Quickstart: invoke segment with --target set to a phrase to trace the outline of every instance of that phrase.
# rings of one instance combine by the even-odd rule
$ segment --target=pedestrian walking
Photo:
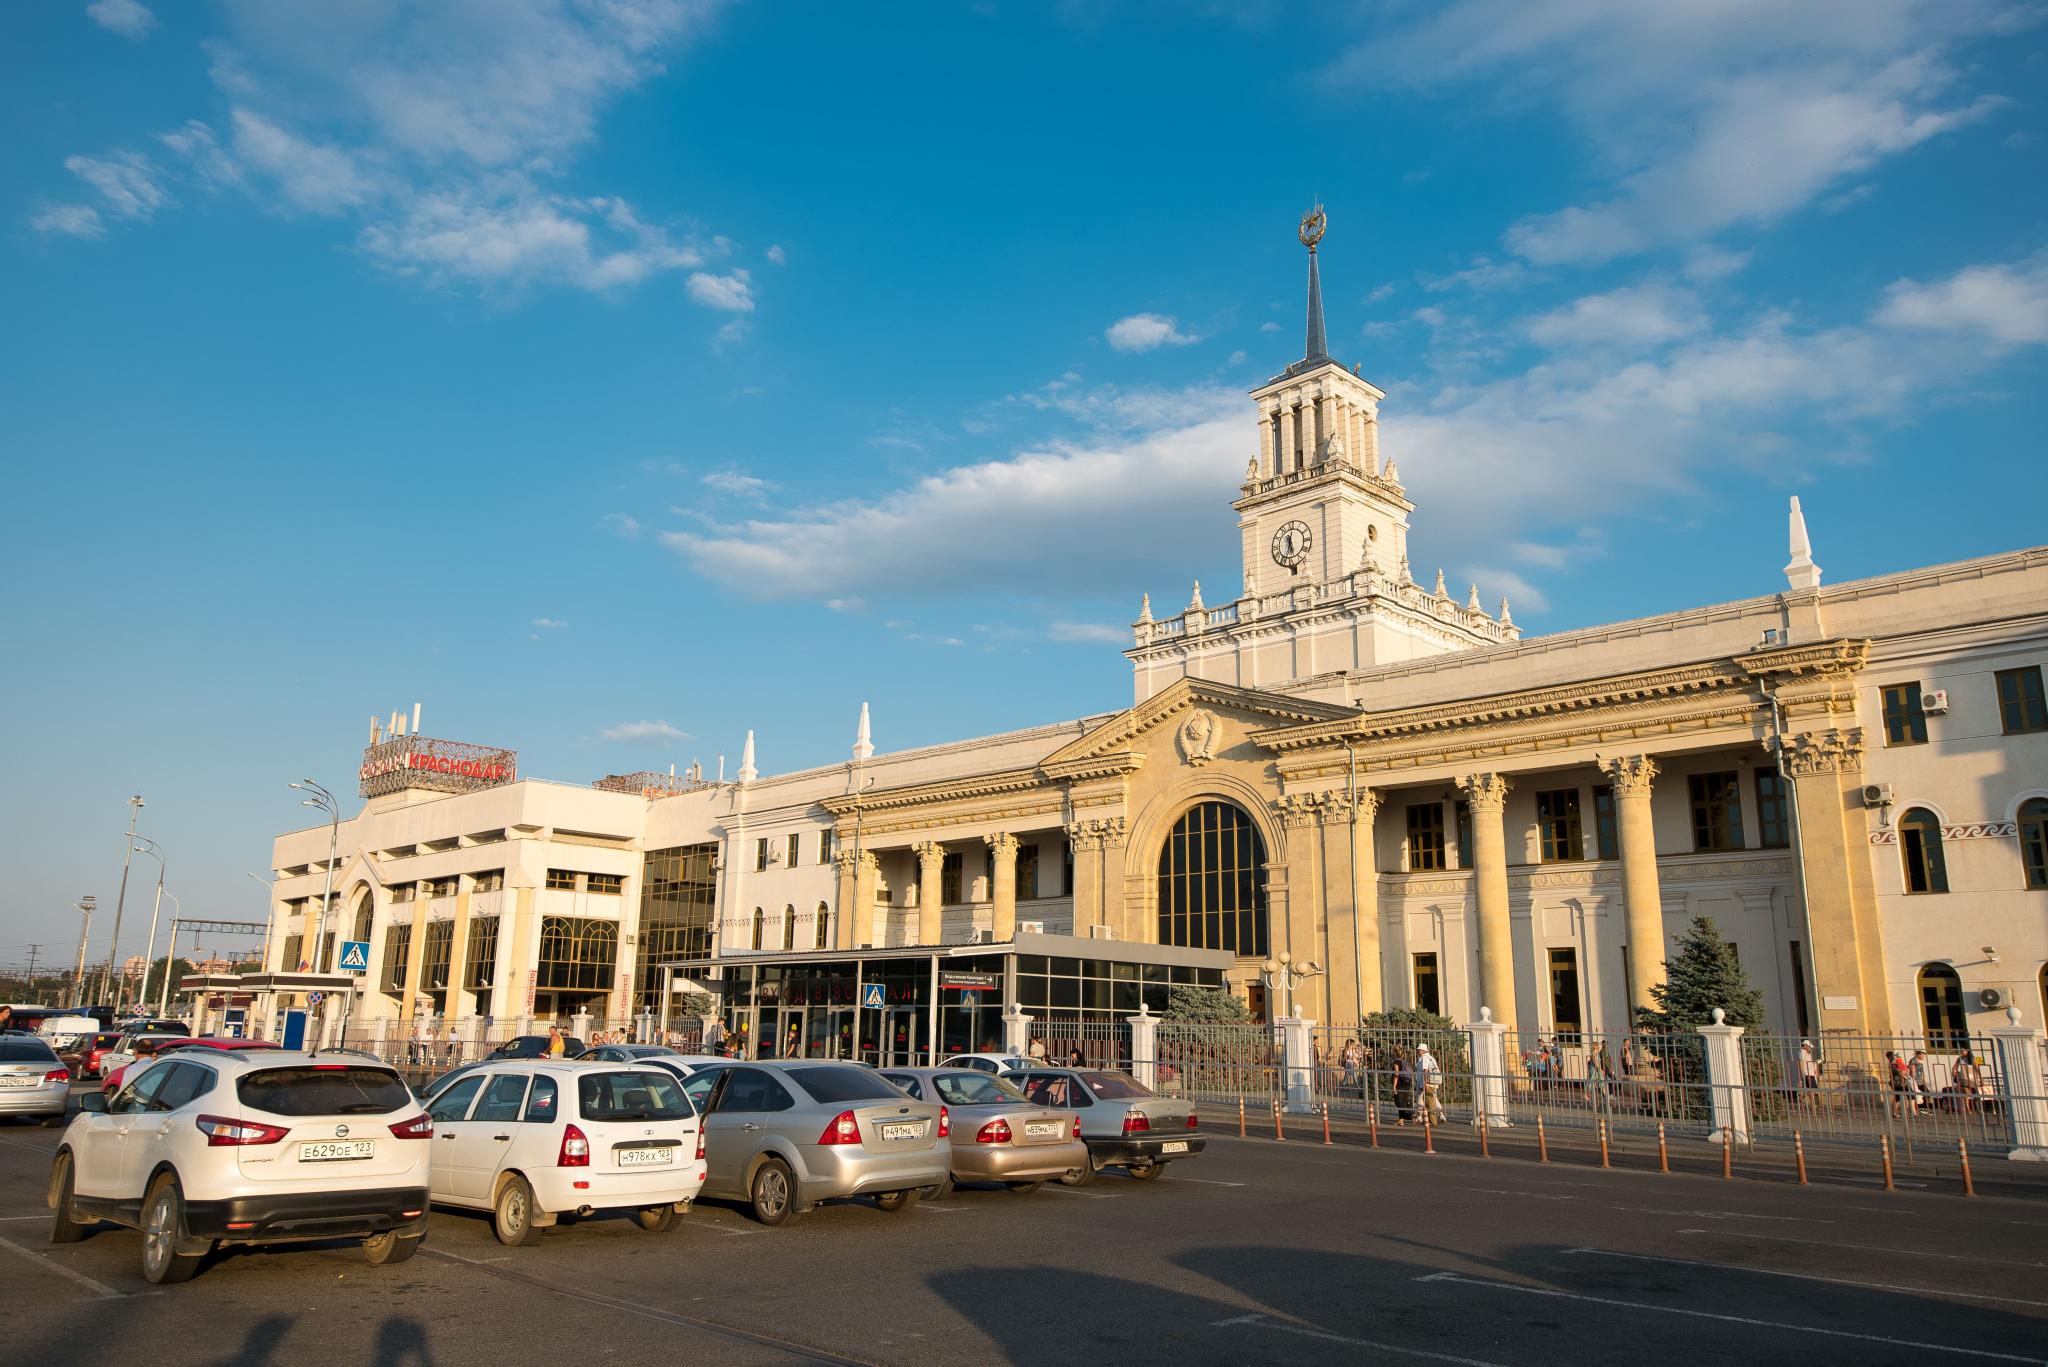
[[[1929,1108],[1930,1098],[1925,1053],[1921,1050],[1914,1050],[1907,1067],[1907,1090],[1915,1111],[1924,1111]]]
[[[1415,1091],[1413,1067],[1405,1050],[1395,1050],[1393,1092],[1398,1125],[1405,1126],[1413,1116]]]
[[[1903,1116],[1907,1099],[1906,1062],[1895,1051],[1885,1050],[1888,1087],[1891,1094],[1891,1114],[1895,1119]]]
[[[1811,1039],[1801,1039],[1796,1064],[1801,1108],[1818,1111],[1819,1107],[1819,1098],[1821,1055]]]
[[[1047,1051],[1046,1046],[1042,1038],[1033,1037],[1029,1042],[1028,1055],[1036,1063],[1044,1063],[1047,1058]]]
[[[547,1058],[558,1058],[563,1056],[566,1050],[565,1041],[559,1026],[550,1026],[546,1050]]]
[[[1439,1098],[1441,1079],[1441,1069],[1426,1043],[1417,1046],[1414,1068],[1417,1105],[1425,1118],[1440,1123],[1447,1117]]]

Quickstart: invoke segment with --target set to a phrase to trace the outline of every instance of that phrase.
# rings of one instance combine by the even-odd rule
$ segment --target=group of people
[[[1361,1040],[1354,1038],[1346,1042],[1337,1055],[1341,1086],[1346,1090],[1359,1089],[1363,1095],[1369,1080],[1382,1076],[1390,1077],[1397,1124],[1404,1126],[1413,1122],[1442,1123],[1446,1113],[1440,1097],[1445,1077],[1442,1066],[1426,1042],[1416,1044],[1413,1049],[1398,1046],[1387,1049],[1368,1049]],[[1379,1091],[1376,1081],[1370,1090]]]
[[[1951,1062],[1945,1086],[1932,1077],[1926,1052],[1917,1048],[1908,1055],[1887,1049],[1885,1056],[1891,1115],[1900,1119],[1909,1111],[1916,1113],[1937,1109],[1973,1115],[1983,1107],[1983,1071],[1967,1048]],[[1805,1084],[1805,1042],[1802,1042],[1802,1088]]]

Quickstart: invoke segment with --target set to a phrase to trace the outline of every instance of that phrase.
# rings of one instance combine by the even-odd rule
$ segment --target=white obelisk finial
[[[856,740],[852,750],[853,758],[857,761],[865,761],[872,757],[874,749],[871,739],[869,704],[863,700],[859,717]]]
[[[746,734],[738,775],[738,780],[742,785],[751,784],[758,776],[755,759],[755,741],[754,732],[750,729]]]
[[[1819,586],[1822,572],[1812,559],[1811,546],[1799,498],[1793,495],[1790,500],[1789,521],[1789,545],[1791,558],[1784,571],[1790,587],[1797,590],[1815,589]]]

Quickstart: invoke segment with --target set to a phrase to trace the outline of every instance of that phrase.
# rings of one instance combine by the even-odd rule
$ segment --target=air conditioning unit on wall
[[[1045,924],[1042,920],[1018,921],[1017,928],[1018,933],[1035,934],[1045,934]]]
[[[1979,1006],[1984,1009],[2001,1009],[2011,1004],[2012,994],[2003,988],[1989,987],[1980,990],[1977,995]]]
[[[1922,712],[1927,715],[1943,715],[1949,710],[1949,698],[1948,691],[1944,689],[1936,689],[1923,692],[1921,702]]]
[[[1089,937],[1093,939],[1106,940],[1115,940],[1117,936],[1115,929],[1111,926],[1099,924],[1089,926]]]
[[[1866,808],[1880,808],[1890,805],[1893,801],[1893,790],[1891,784],[1865,784],[1862,789],[1862,802]]]

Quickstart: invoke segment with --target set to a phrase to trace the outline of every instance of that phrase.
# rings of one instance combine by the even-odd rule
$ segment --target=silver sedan
[[[944,1106],[915,1101],[866,1066],[840,1062],[790,1060],[782,1062],[728,1062],[693,1073],[682,1086],[705,1117],[703,1131],[708,1172],[702,1195],[747,1201],[762,1224],[779,1225],[824,1199],[869,1195],[883,1211],[902,1212],[914,1205],[922,1190],[946,1182],[949,1176],[948,1115]]]
[[[1078,1068],[1041,1068],[1011,1079],[1031,1100],[1045,1106],[1071,1108],[1080,1115],[1082,1135],[1091,1160],[1080,1176],[1062,1179],[1067,1185],[1082,1185],[1104,1166],[1122,1165],[1132,1178],[1143,1181],[1158,1178],[1170,1162],[1202,1153],[1206,1140],[1199,1130],[1199,1117],[1190,1102],[1159,1096],[1127,1074],[1118,1071]]]
[[[979,1071],[944,1066],[933,1069],[885,1069],[881,1075],[916,1099],[941,1102],[951,1111],[952,1182],[1000,1182],[1017,1192],[1034,1192],[1048,1179],[1077,1177],[1089,1167],[1088,1149],[1080,1137],[1079,1118],[1070,1110],[1058,1110],[1032,1104],[1011,1083]],[[947,1183],[926,1196],[944,1196]]]
[[[41,1118],[48,1124],[60,1123],[65,1115],[69,1093],[70,1071],[46,1042],[36,1037],[24,1035],[0,1035],[0,1116],[32,1115]]]

